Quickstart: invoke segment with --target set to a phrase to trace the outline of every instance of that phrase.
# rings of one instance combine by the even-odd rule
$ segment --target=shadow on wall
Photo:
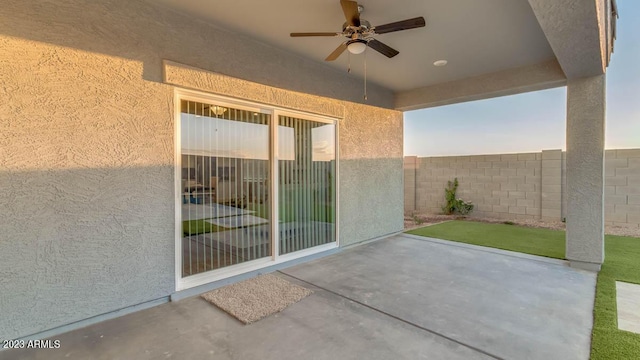
[[[358,159],[340,160],[340,189],[339,212],[340,242],[341,246],[352,244],[391,233],[402,231],[404,226],[403,217],[403,195],[402,158],[390,158],[372,159]]]
[[[0,244],[0,283],[3,295],[0,304],[0,338],[10,339],[33,334],[77,321],[171,295],[175,288],[175,242],[174,167],[170,165],[141,167],[52,169],[28,171],[0,171],[0,211],[2,240]],[[339,219],[341,245],[347,245],[403,230],[401,158],[340,160]]]
[[[71,169],[57,170],[0,172],[0,211],[2,240],[0,244],[0,285],[2,296],[0,303],[0,338],[9,339],[32,334],[83,319],[170,295],[174,291],[175,243],[173,166],[152,166],[148,167]]]

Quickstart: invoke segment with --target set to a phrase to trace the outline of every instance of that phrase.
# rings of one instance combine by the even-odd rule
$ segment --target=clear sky
[[[565,149],[566,87],[548,90],[407,112],[404,115],[404,155],[425,156],[525,152],[535,152],[545,149]],[[606,149],[640,148],[640,20],[640,0],[618,0],[619,18],[614,52],[607,74],[607,106]]]

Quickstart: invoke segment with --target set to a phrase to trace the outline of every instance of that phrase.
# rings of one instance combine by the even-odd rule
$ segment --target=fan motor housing
[[[352,38],[353,33],[363,34],[370,31],[371,27],[370,23],[366,20],[362,19],[360,19],[360,26],[358,27],[351,26],[346,22],[344,23],[342,27],[344,36],[350,38]]]
[[[348,39],[340,44],[324,61],[334,61],[348,48],[350,53],[361,53],[368,47],[389,58],[396,56],[399,52],[374,38],[376,35],[418,28],[426,26],[425,20],[422,16],[395,22],[375,26],[371,26],[370,22],[360,17],[364,8],[353,0],[339,0],[346,20],[343,24],[342,28],[342,32],[305,32],[291,33],[290,37],[332,37],[341,35]]]

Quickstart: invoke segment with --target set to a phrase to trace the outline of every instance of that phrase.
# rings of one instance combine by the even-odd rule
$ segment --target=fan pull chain
[[[367,44],[367,48],[365,48],[364,57],[364,101],[367,101],[367,56],[366,58],[368,47],[368,42]]]
[[[352,53],[348,52],[348,73],[351,73],[351,54]]]

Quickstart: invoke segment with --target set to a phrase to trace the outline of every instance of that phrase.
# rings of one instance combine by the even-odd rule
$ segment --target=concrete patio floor
[[[281,270],[277,275],[313,290],[313,294],[281,312],[246,326],[198,297],[166,304],[56,336],[62,346],[56,350],[0,351],[0,359],[153,359],[164,358],[187,359],[507,359],[589,359],[596,274],[570,268],[560,261],[405,235],[398,236],[354,247],[314,261]]]

